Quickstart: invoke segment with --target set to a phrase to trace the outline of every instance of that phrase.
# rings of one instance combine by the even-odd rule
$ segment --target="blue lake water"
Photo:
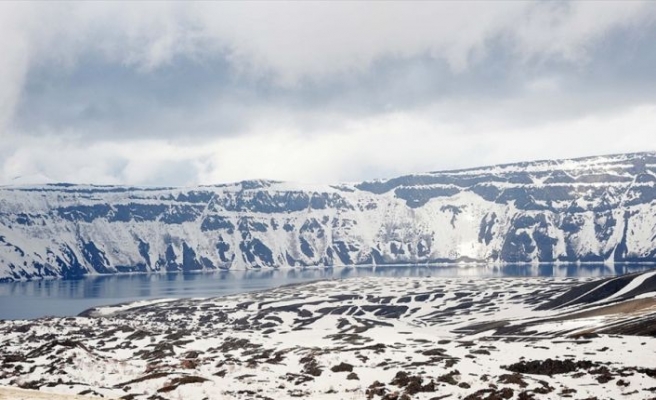
[[[369,276],[404,277],[432,276],[437,277],[519,277],[534,276],[551,277],[555,276],[566,277],[610,276],[643,271],[656,267],[652,265],[619,265],[612,267],[601,265],[543,265],[537,266],[509,265],[500,267],[480,266],[473,267],[415,266],[391,266],[291,269],[256,271],[224,271],[208,273],[181,274],[156,274],[97,276],[73,281],[55,280],[9,283],[0,284],[0,319],[28,319],[49,316],[74,316],[91,307],[146,299],[167,298],[211,297],[243,292],[261,290],[288,284],[324,279],[336,279]]]

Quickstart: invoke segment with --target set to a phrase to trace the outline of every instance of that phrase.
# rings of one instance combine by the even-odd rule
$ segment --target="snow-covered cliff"
[[[336,185],[300,185],[269,181],[247,181],[234,184],[188,188],[168,188],[68,185],[16,186],[0,187],[0,280],[17,280],[51,276],[74,278],[87,274],[141,271],[271,268],[286,266],[457,262],[656,261],[656,153],[640,153],[566,160],[530,162],[464,170],[409,175],[388,180]]]

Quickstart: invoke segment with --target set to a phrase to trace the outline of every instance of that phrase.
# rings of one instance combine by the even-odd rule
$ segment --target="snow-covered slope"
[[[300,185],[269,181],[247,181],[235,184],[186,188],[152,188],[58,184],[37,186],[9,186],[0,188],[0,280],[17,280],[51,276],[73,278],[87,274],[145,271],[264,268],[317,265],[465,262],[582,262],[656,261],[656,153],[640,153],[555,161],[539,161],[463,170],[410,175],[388,180],[336,185]]]
[[[167,399],[263,400],[270,399],[373,399],[377,400],[494,399],[653,399],[656,392],[656,280],[653,272],[594,281],[587,278],[452,278],[436,277],[392,278],[374,277],[321,281],[215,298],[167,299],[93,308],[75,317],[0,322],[0,384],[52,393],[138,400]]]

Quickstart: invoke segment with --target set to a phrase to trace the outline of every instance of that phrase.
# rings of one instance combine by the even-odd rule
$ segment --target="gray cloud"
[[[442,3],[265,3],[139,3],[131,5],[58,3],[36,8],[33,4],[3,3],[0,13],[0,132],[7,146],[0,150],[0,183],[10,183],[15,176],[46,176],[50,179],[109,183],[182,184],[260,177],[311,180],[362,179],[390,174],[510,160],[497,144],[509,139],[516,158],[572,155],[547,142],[541,152],[510,137],[537,135],[550,126],[567,132],[579,123],[595,125],[598,118],[645,118],[644,110],[655,104],[656,6],[651,2],[609,3],[562,2]],[[401,140],[411,128],[423,133],[388,161],[377,156],[365,140]],[[598,141],[577,149],[589,154],[654,146],[641,132],[630,145],[602,146]],[[318,151],[327,140],[341,156],[314,157],[325,166],[310,166],[301,152]],[[129,150],[146,143],[154,150],[148,157]],[[442,146],[434,150],[435,158],[421,148],[421,140]],[[40,147],[46,145],[70,157],[50,157]],[[232,153],[248,152],[241,158],[259,157],[249,166]],[[95,145],[95,158],[86,158],[81,150]],[[340,164],[347,156],[354,160],[348,168]],[[427,160],[417,162],[414,150]]]

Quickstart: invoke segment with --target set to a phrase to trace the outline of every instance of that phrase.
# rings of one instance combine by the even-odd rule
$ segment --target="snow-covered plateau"
[[[656,270],[644,273],[596,280],[585,278],[367,278],[322,281],[218,298],[151,301],[92,309],[74,318],[48,318],[26,321],[0,321],[0,385],[36,390],[42,393],[72,394],[123,399],[363,399],[388,400],[431,399],[656,399]]]
[[[555,161],[539,161],[471,169],[410,175],[387,180],[335,185],[312,185],[267,181],[246,181],[234,184],[180,188],[97,186],[62,184],[0,187],[0,280],[7,281],[52,277],[78,278],[88,274],[163,271],[181,271],[318,266],[427,263],[656,262],[656,153],[636,153]]]

